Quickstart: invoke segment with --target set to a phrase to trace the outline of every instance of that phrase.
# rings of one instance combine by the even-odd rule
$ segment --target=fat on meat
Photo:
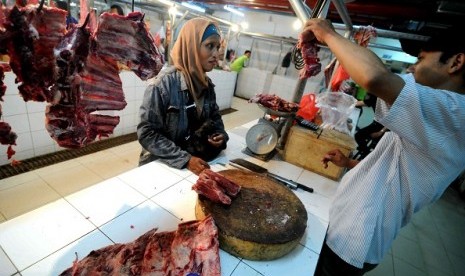
[[[142,80],[146,80],[156,76],[163,66],[163,60],[151,34],[147,30],[147,28],[143,20],[144,14],[137,12],[133,12],[124,17],[116,14],[104,13],[99,17],[99,24],[95,34],[95,52],[99,55],[110,57],[126,65]]]
[[[15,6],[10,10],[8,10],[4,25],[6,34],[8,37],[6,45],[7,51],[10,57],[10,65],[16,76],[16,82],[20,83],[18,88],[20,94],[25,101],[52,102],[55,92],[52,88],[55,81],[55,60],[53,50],[60,41],[66,31],[66,11],[57,8],[35,5],[29,5],[19,8]]]
[[[217,276],[221,275],[219,251],[218,230],[211,216],[207,216],[204,220],[192,221],[179,224],[176,231],[158,233],[156,229],[150,230],[131,243],[110,245],[91,252],[84,259],[74,262],[72,266],[62,272],[59,276],[102,275],[140,275],[144,276],[185,275],[195,272],[203,276]]]
[[[241,188],[241,186],[230,180],[225,177],[219,173],[213,171],[209,169],[206,169],[202,171],[201,175],[205,174],[207,177],[215,181],[221,187],[225,190],[228,195],[232,196],[236,196],[239,192]]]
[[[193,190],[199,194],[204,196],[210,200],[214,202],[229,205],[231,204],[231,199],[225,192],[223,188],[219,186],[217,182],[204,176],[203,178],[199,178],[196,182],[192,187],[192,191]]]

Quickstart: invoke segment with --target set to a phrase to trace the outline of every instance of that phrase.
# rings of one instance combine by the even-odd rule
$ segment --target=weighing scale
[[[249,129],[246,135],[246,147],[242,152],[263,161],[269,161],[276,153],[278,145],[283,145],[282,136],[281,134],[284,124],[291,124],[295,116],[295,112],[284,112],[271,109],[260,104],[257,105],[264,111],[264,116],[259,119],[258,123]]]

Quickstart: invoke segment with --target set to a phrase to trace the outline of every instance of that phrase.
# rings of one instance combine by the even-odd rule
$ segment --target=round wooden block
[[[253,260],[270,260],[278,258],[288,253],[297,245],[304,234],[307,224],[307,212],[299,198],[288,188],[261,174],[234,169],[221,171],[219,173],[242,187],[239,193],[229,206],[215,203],[199,195],[196,206],[196,219],[203,219],[206,215],[211,214],[219,231],[220,248],[238,257]]]

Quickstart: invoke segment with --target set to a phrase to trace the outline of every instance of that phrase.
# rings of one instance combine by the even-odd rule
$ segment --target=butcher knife
[[[276,180],[281,183],[294,190],[298,189],[299,188],[308,192],[313,193],[313,188],[304,185],[277,175],[270,172],[265,168],[248,161],[244,159],[238,158],[236,159],[232,159],[229,164],[232,166],[262,174],[264,174],[273,179]]]

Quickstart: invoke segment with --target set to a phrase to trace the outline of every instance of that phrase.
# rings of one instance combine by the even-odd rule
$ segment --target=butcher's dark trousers
[[[372,122],[372,123],[365,127],[359,130],[355,133],[354,137],[358,145],[357,150],[359,151],[362,158],[360,159],[363,159],[370,151],[368,147],[369,142],[372,140],[377,143],[380,138],[375,139],[371,138],[371,134],[380,131],[383,127],[383,125],[375,121]]]
[[[358,268],[347,263],[343,260],[328,247],[324,241],[323,247],[320,253],[319,259],[314,276],[356,276],[363,275],[367,272],[375,268],[378,264],[373,264],[365,263],[362,269]]]

